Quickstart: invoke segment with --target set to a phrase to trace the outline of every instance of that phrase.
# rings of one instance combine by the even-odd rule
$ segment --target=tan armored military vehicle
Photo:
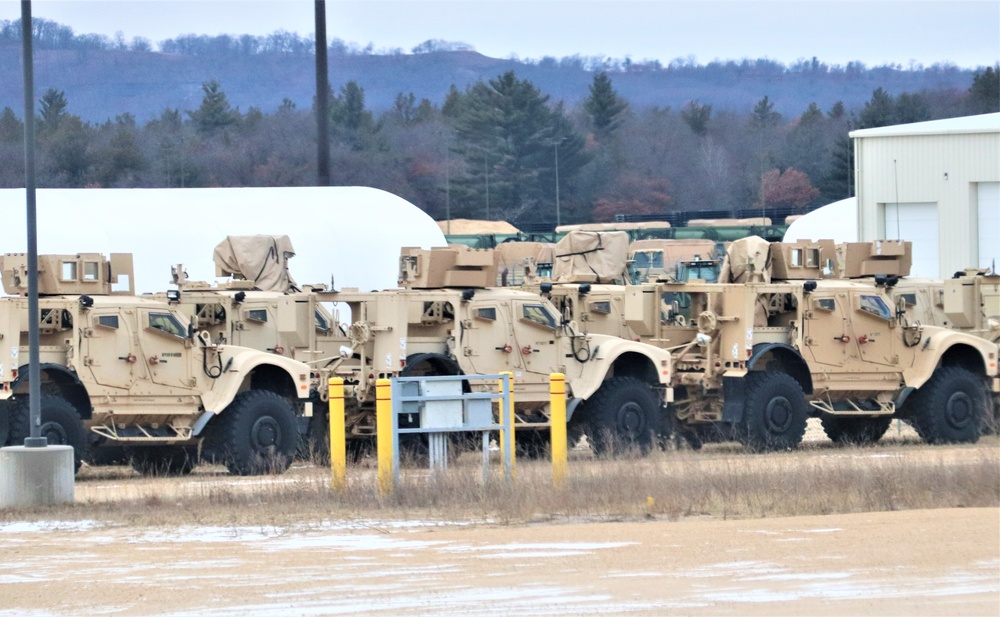
[[[950,280],[902,279],[892,290],[893,298],[905,305],[907,318],[910,322],[945,327],[969,333],[995,343],[1000,343],[1000,275],[988,270],[970,269],[955,274]],[[993,393],[993,413],[986,427],[991,433],[1000,430],[1000,395]]]
[[[648,345],[609,336],[583,334],[562,318],[554,306],[536,293],[510,288],[490,288],[497,278],[494,252],[451,248],[430,250],[404,249],[400,269],[401,289],[375,292],[305,288],[301,291],[237,289],[181,281],[177,308],[195,317],[198,327],[213,331],[213,338],[249,344],[252,336],[258,348],[304,360],[314,368],[316,401],[327,401],[326,381],[329,376],[341,376],[347,384],[347,434],[360,444],[374,439],[374,388],[376,379],[399,376],[514,373],[518,441],[531,453],[541,453],[548,436],[548,377],[553,371],[566,373],[569,421],[575,434],[589,432],[594,449],[603,454],[634,445],[647,450],[664,421],[662,404],[669,399],[670,353]],[[417,418],[401,417],[400,427],[412,427]],[[325,425],[317,421],[315,429],[320,432]]]
[[[41,433],[51,443],[73,445],[78,467],[90,447],[125,446],[136,469],[145,472],[187,473],[194,466],[198,448],[225,463],[232,474],[255,474],[286,469],[298,445],[300,429],[312,411],[308,402],[310,369],[300,362],[260,351],[213,342],[207,333],[194,328],[185,314],[166,301],[133,295],[131,255],[39,255],[41,390]],[[0,299],[0,339],[6,347],[0,412],[10,427],[4,442],[19,443],[29,434],[27,348],[26,255],[10,254],[3,256],[2,275],[5,292],[21,296]]]
[[[696,444],[722,427],[754,449],[791,448],[801,440],[807,417],[818,414],[829,437],[835,441],[863,443],[880,439],[893,417],[907,419],[927,443],[972,442],[978,440],[990,391],[998,392],[997,345],[969,334],[908,321],[904,306],[893,299],[890,288],[909,270],[909,242],[848,243],[835,248],[832,242],[785,244],[770,244],[758,238],[735,242],[722,269],[723,284],[647,284],[628,288],[624,309],[629,327],[643,338],[672,350],[676,396],[674,406],[678,430]]]

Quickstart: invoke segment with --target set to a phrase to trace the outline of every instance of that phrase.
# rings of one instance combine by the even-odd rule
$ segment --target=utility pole
[[[316,99],[317,129],[318,136],[317,143],[317,185],[322,186],[330,186],[329,109],[329,92],[326,23],[325,0],[315,0],[315,9]]]
[[[30,0],[21,0],[22,54],[24,80],[25,154],[26,212],[27,228],[28,310],[29,348],[29,401],[30,435],[24,442],[25,447],[47,447],[47,439],[41,435],[40,387],[39,324],[39,314],[37,244],[37,219],[35,163],[35,133],[33,73],[33,52],[32,13]]]

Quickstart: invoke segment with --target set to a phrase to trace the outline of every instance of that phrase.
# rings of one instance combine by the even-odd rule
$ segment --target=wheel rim
[[[54,422],[44,422],[40,428],[40,436],[46,438],[48,445],[68,445],[68,438],[65,430],[63,426]]]
[[[782,434],[789,428],[792,423],[794,415],[790,401],[784,397],[776,397],[770,400],[765,410],[765,419],[769,432],[777,434]]]
[[[251,428],[250,441],[256,451],[266,451],[272,448],[277,448],[281,440],[281,428],[275,419],[269,416],[265,416],[257,420]]]
[[[631,400],[620,408],[618,414],[618,425],[619,429],[622,434],[631,438],[641,434],[645,427],[645,419],[642,406]]]
[[[971,398],[964,392],[954,392],[948,399],[945,406],[945,416],[949,424],[955,428],[963,428],[971,422],[973,417],[973,404]]]

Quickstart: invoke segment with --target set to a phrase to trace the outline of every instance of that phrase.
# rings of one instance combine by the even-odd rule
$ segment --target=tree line
[[[511,70],[461,89],[453,86],[441,102],[399,92],[391,109],[377,114],[366,105],[364,87],[352,80],[330,95],[331,183],[377,187],[402,196],[436,217],[505,219],[520,224],[609,220],[617,214],[655,214],[678,210],[735,210],[753,207],[801,210],[853,195],[850,130],[1000,110],[1000,71],[992,66],[975,73],[968,89],[891,93],[879,87],[860,109],[848,109],[841,101],[824,110],[814,103],[795,115],[782,115],[766,94],[750,109],[737,113],[694,100],[681,107],[634,107],[618,93],[608,72],[596,72],[581,103],[568,107]],[[41,95],[37,111],[37,178],[40,187],[146,187],[301,186],[316,184],[315,111],[298,107],[289,99],[270,114],[252,106],[243,111],[231,104],[218,80],[203,83],[201,105],[194,109],[167,108],[143,124],[127,113],[99,123],[88,123],[72,113],[72,104],[63,91],[51,87]],[[9,106],[0,113],[0,187],[23,187],[23,121]]]

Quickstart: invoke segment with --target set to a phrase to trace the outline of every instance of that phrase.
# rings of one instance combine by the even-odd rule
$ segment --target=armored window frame
[[[78,281],[78,265],[76,261],[62,261],[60,271],[60,281]]]
[[[329,332],[331,329],[330,321],[318,308],[314,309],[315,327],[318,332],[325,333]]]
[[[611,315],[611,300],[602,300],[600,301],[594,301],[589,303],[588,307],[590,312],[605,315]]]
[[[522,320],[548,329],[555,330],[557,323],[555,316],[549,311],[545,305],[539,304],[522,304]]]
[[[148,327],[150,330],[183,339],[187,339],[187,330],[177,318],[174,314],[167,312],[150,312],[148,315]]]
[[[836,300],[833,298],[815,298],[813,304],[816,309],[825,311],[832,312],[836,310]]]
[[[82,281],[89,282],[96,282],[100,281],[100,263],[96,261],[83,261],[83,272]]]
[[[917,296],[916,292],[906,292],[898,295],[898,297],[902,299],[906,306],[909,307],[917,305]]]
[[[245,315],[247,320],[259,323],[268,323],[268,313],[267,309],[247,309]]]
[[[111,329],[119,329],[120,326],[119,321],[119,317],[116,313],[111,315],[98,315],[95,320],[95,325],[101,327]]]
[[[490,321],[496,321],[497,317],[497,311],[496,307],[478,307],[476,310],[475,317],[479,319]]]
[[[887,320],[892,319],[892,312],[889,307],[881,297],[872,295],[860,295],[858,301],[858,310],[865,313]]]

